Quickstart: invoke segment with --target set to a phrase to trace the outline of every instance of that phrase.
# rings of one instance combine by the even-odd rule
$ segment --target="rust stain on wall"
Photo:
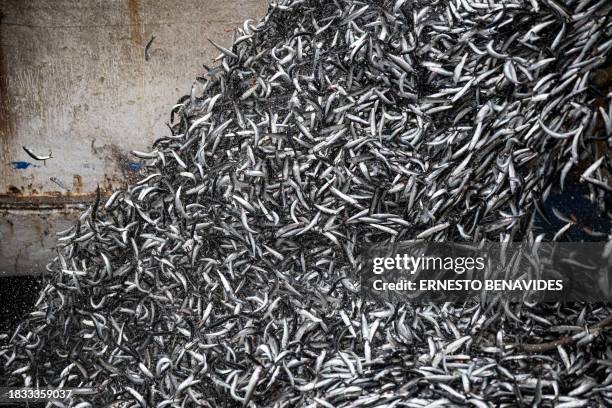
[[[0,10],[0,179],[4,182],[0,184],[6,183],[6,173],[8,169],[10,151],[15,134],[15,124],[10,105],[8,90],[8,64],[4,53],[2,33],[2,22],[4,15]]]
[[[83,186],[82,178],[80,175],[76,174],[74,174],[73,177],[73,188],[74,192],[79,193],[81,193]]]
[[[128,14],[129,22],[130,38],[133,43],[137,45],[142,45],[141,23],[140,18],[139,10],[140,6],[140,0],[127,0]]]
[[[84,191],[82,177],[77,174],[73,174],[73,188],[68,191],[50,191],[38,192],[31,184],[26,187],[19,188],[13,185],[8,185],[6,192],[0,192],[0,210],[13,209],[43,210],[48,209],[62,208],[66,205],[79,204],[87,203],[95,200],[96,192],[92,192]],[[104,174],[102,179],[99,185],[101,198],[105,199],[118,189],[127,190],[127,181],[120,176]]]
[[[86,204],[95,201],[96,197],[96,193],[87,193],[63,195],[59,192],[50,192],[44,195],[31,196],[0,194],[0,211],[9,210],[41,210],[63,208],[68,205],[75,205]],[[100,191],[102,203],[113,193],[110,191]]]

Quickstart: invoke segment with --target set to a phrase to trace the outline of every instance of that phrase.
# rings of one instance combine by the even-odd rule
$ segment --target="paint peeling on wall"
[[[12,161],[11,164],[15,170],[24,170],[29,168],[30,166],[35,167],[39,167],[29,162],[21,161]]]

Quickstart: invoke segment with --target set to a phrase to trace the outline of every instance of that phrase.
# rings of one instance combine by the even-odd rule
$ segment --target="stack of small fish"
[[[207,70],[171,111],[170,134],[154,142],[151,152],[132,152],[145,163],[142,179],[125,191],[117,191],[104,203],[98,198],[71,229],[60,233],[61,250],[48,268],[47,284],[34,311],[10,337],[0,356],[10,384],[100,388],[99,395],[74,398],[70,406],[97,407],[119,399],[137,407],[233,406],[316,407],[551,406],[576,407],[612,404],[612,349],[603,323],[611,309],[595,305],[514,305],[473,301],[460,305],[381,304],[361,297],[355,274],[365,245],[418,238],[436,241],[540,240],[531,227],[533,217],[551,191],[576,176],[589,187],[590,197],[604,212],[612,165],[606,153],[612,138],[612,97],[593,86],[594,77],[612,55],[612,4],[606,0],[417,0],[411,1],[278,0],[260,22],[246,21],[229,48],[217,44],[220,62]],[[541,349],[524,347],[521,341],[545,344]]]

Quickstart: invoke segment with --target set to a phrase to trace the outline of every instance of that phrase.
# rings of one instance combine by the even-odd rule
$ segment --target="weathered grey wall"
[[[210,65],[218,53],[209,42],[209,38],[225,45],[231,40],[233,29],[247,19],[259,19],[266,10],[268,0],[185,0],[177,1],[139,0],[0,0],[0,274],[38,273],[49,258],[54,241],[53,232],[70,223],[77,213],[74,205],[91,199],[97,185],[107,194],[134,176],[138,160],[128,155],[131,149],[145,150],[155,138],[167,133],[168,112],[179,97],[189,92],[194,78],[203,72],[202,63]],[[52,151],[54,157],[44,164],[31,159],[21,147],[26,146],[43,156]],[[154,35],[148,62],[144,57],[144,47]],[[65,188],[51,181],[50,177],[56,178]]]

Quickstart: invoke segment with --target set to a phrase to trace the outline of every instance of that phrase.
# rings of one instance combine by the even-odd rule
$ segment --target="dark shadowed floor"
[[[25,276],[11,276],[9,277],[0,277],[0,333],[11,333],[20,321],[22,317],[31,312],[38,297],[41,286],[41,277]]]

